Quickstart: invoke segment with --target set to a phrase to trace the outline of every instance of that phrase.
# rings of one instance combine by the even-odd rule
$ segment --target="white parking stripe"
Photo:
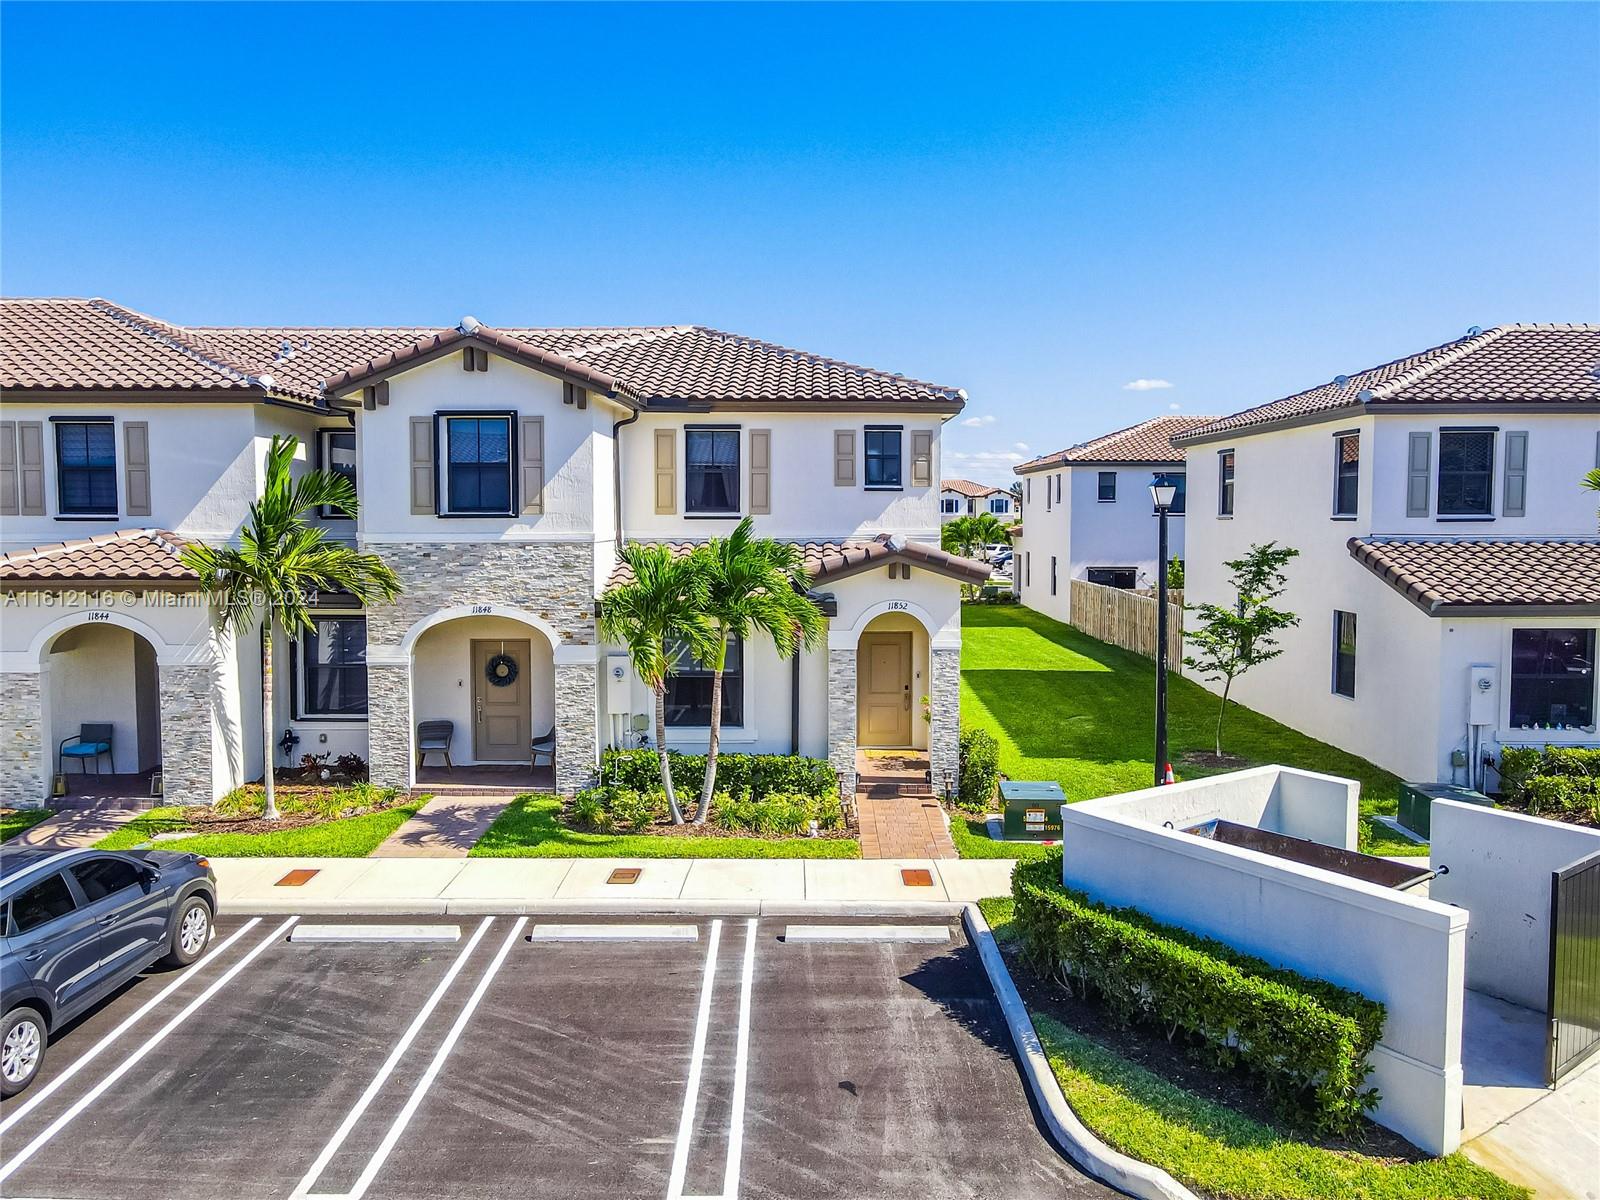
[[[750,1035],[750,1016],[755,952],[757,941],[757,919],[749,919],[747,927],[747,936],[741,976],[740,1004],[734,1077],[723,1194],[724,1200],[737,1200],[740,1179]]]
[[[290,917],[244,956],[122,1062],[119,1066],[70,1107],[0,1169],[0,1181],[4,1181],[45,1145],[63,1128],[86,1109],[195,1012],[206,1003],[247,966],[294,925],[299,917]]]
[[[291,1194],[291,1198],[306,1196],[369,1106],[448,991],[481,940],[494,921],[494,917],[485,917],[439,982],[354,1106]]]
[[[711,928],[691,1052],[690,1068],[669,1178],[667,1200],[678,1200],[682,1197],[703,1065],[722,922],[714,919]]]
[[[214,961],[235,942],[261,921],[255,916],[222,942],[213,946],[204,957],[176,976],[168,985],[147,1001],[60,1074],[32,1092],[23,1103],[0,1122],[0,1135],[8,1130],[122,1037],[128,1030],[176,990]]]
[[[349,1194],[350,1200],[356,1200],[364,1195],[404,1131],[460,1037],[472,1014],[486,993],[491,982],[500,969],[528,920],[525,916],[516,921],[484,974],[480,979],[422,1077]]]

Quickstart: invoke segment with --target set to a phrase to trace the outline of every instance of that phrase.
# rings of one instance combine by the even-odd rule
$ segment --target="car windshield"
[[[24,848],[0,850],[0,881],[7,879],[38,864],[51,855],[52,851]]]

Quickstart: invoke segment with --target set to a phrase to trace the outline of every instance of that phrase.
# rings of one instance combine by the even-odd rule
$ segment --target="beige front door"
[[[858,744],[865,747],[910,747],[912,739],[912,636],[909,632],[865,633],[860,640],[858,655]]]
[[[473,743],[475,760],[482,762],[529,762],[531,758],[531,692],[529,642],[525,640],[474,639],[471,643],[474,725]],[[502,654],[509,663],[501,661]]]

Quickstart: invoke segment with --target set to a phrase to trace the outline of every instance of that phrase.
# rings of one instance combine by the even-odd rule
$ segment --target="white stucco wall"
[[[1158,519],[1153,510],[1149,489],[1157,469],[1150,466],[1082,466],[1073,467],[1062,489],[1071,488],[1068,568],[1071,578],[1086,579],[1089,568],[1135,568],[1138,572],[1137,587],[1144,588],[1158,585]],[[1185,517],[1182,513],[1168,515],[1169,557],[1184,557]],[[1098,501],[1098,476],[1103,471],[1117,474],[1116,501]],[[1182,474],[1182,466],[1174,466],[1165,473]]]
[[[1168,820],[1180,830],[1213,820],[1225,820],[1345,849],[1356,849],[1359,802],[1359,783],[1339,777],[1278,766],[1265,766],[1092,800],[1096,812],[1159,825]]]
[[[1070,535],[1074,490],[1069,485],[1069,470],[1034,472],[1023,476],[1025,517],[1023,521],[1024,537],[1014,545],[1013,575],[1020,603],[1062,622],[1070,620]],[[1051,556],[1056,558],[1056,588],[1051,593]],[[1057,503],[1052,497],[1059,478],[1061,498]]]
[[[1218,806],[1251,804],[1223,777],[1063,807],[1063,882],[1109,905],[1135,907],[1157,919],[1209,936],[1273,963],[1345,986],[1385,1004],[1388,1016],[1381,1039],[1371,1058],[1374,1084],[1383,1094],[1374,1118],[1432,1154],[1449,1153],[1460,1143],[1462,1077],[1460,1052],[1467,913],[1458,908],[1162,827],[1161,819],[1176,824],[1209,785],[1219,791]],[[1178,816],[1162,816],[1165,801]]]
[[[1431,863],[1449,868],[1429,883],[1430,896],[1438,902],[1455,905],[1471,914],[1465,965],[1467,986],[1542,1012],[1548,1005],[1551,873],[1600,851],[1600,830],[1446,800],[1435,800],[1431,806]]]

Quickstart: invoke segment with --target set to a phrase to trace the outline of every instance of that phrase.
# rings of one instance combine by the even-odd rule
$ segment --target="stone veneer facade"
[[[828,653],[828,747],[830,763],[838,773],[844,793],[851,794],[855,791],[855,770],[857,718],[856,664],[858,651],[854,648],[844,649],[829,648]]]
[[[959,789],[959,718],[960,648],[937,648],[930,650],[930,700],[932,719],[929,731],[931,784],[936,793],[943,794],[947,774],[952,792]],[[857,649],[829,649],[828,654],[828,729],[829,761],[837,772],[846,791],[854,791],[857,742]]]
[[[32,672],[6,672],[0,675],[0,779],[0,799],[10,805],[21,807],[41,807],[46,798],[41,776],[43,745],[43,703],[39,675]]]
[[[213,758],[214,746],[212,713],[219,696],[210,666],[160,664],[157,669],[158,678],[163,796],[164,802],[182,804],[210,804],[213,798],[214,786]]]
[[[592,777],[597,764],[597,686],[593,544],[581,543],[459,541],[370,545],[399,576],[405,589],[394,604],[374,605],[367,613],[368,647],[398,647],[413,626],[440,611],[476,604],[520,610],[539,618],[556,631],[555,664],[556,782],[563,794],[575,791]],[[405,788],[410,781],[413,738],[409,664],[368,661],[369,765],[374,783]],[[569,659],[588,650],[587,663]]]

